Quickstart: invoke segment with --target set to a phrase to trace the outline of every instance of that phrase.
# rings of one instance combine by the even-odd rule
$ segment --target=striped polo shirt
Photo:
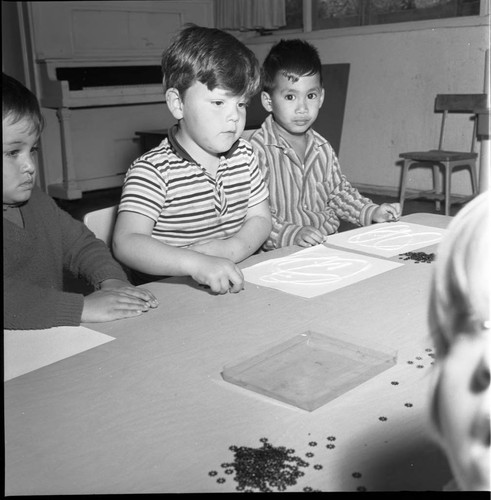
[[[291,146],[280,133],[279,129],[270,114],[258,130],[251,136],[250,140],[258,159],[259,165],[269,190],[273,226],[272,233],[263,245],[266,250],[292,245],[295,237],[303,226],[312,226],[319,230],[326,236],[336,232],[340,224],[340,219],[362,226],[371,224],[373,213],[378,206],[369,199],[361,195],[357,189],[353,187],[342,173],[335,153],[328,141],[312,129],[307,130],[307,143],[304,162],[301,162]]]
[[[225,239],[237,233],[243,224],[249,208],[267,199],[268,191],[264,182],[254,153],[250,144],[242,139],[238,140],[230,150],[219,157],[219,166],[215,177],[211,176],[208,172],[190,157],[177,141],[175,136],[177,125],[169,130],[169,136],[156,147],[146,153],[133,162],[126,174],[118,212],[129,211],[146,216],[156,222],[151,235],[166,244],[178,247],[184,247],[208,239]]]

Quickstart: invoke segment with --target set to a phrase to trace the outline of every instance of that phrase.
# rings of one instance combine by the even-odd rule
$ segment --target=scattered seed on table
[[[307,486],[303,488],[303,491],[306,492],[311,492],[314,490],[310,487]]]
[[[387,417],[383,416],[382,416],[378,418],[380,419],[378,420],[383,421],[387,421]]]
[[[328,436],[327,439],[329,441],[334,441],[337,439],[333,436]]]
[[[359,486],[358,488],[357,486],[357,491],[363,492],[368,491],[365,489],[367,488],[363,486]]]
[[[406,364],[413,364],[414,362],[410,360],[406,362],[408,363]]]
[[[363,475],[359,472],[356,472],[352,473],[352,476],[355,478],[361,478],[362,476]]]
[[[218,478],[217,481],[217,483],[223,484],[226,480],[224,479],[226,478]]]
[[[316,445],[317,447],[317,442],[313,441],[311,441],[310,443],[309,441],[309,446],[315,447]]]
[[[433,253],[427,254],[429,253],[421,252],[405,252],[407,253],[399,254],[399,259],[406,260],[412,260],[416,262],[414,263],[421,263],[419,262],[429,263],[433,262],[435,258],[435,254]]]
[[[399,382],[397,381],[392,381],[391,384],[394,385],[399,385]]]
[[[217,475],[217,471],[213,470],[209,472],[209,475],[212,476],[212,477]]]
[[[309,463],[291,454],[295,451],[282,446],[274,447],[269,443],[267,438],[261,438],[262,447],[256,448],[234,446],[234,461],[228,465],[231,469],[227,469],[226,473],[235,473],[234,480],[237,484],[236,491],[265,492],[284,491],[289,487],[296,484],[299,477],[303,476],[304,472],[299,469],[303,467],[307,467]]]
[[[310,458],[314,457],[314,454],[311,452],[307,452],[306,455],[309,459]]]
[[[314,467],[314,469],[319,470],[320,470],[324,467],[320,464],[315,464]]]
[[[327,444],[326,447],[328,449],[334,449],[335,447],[335,445],[333,444]]]
[[[408,407],[413,407],[413,404],[411,403],[405,403],[405,406]]]
[[[417,365],[417,368],[424,368],[424,365]]]

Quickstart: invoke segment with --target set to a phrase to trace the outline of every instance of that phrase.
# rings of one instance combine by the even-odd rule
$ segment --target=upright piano
[[[52,196],[62,199],[80,198],[83,192],[120,186],[130,164],[140,153],[137,130],[169,128],[174,121],[164,102],[160,62],[162,53],[169,43],[172,36],[186,23],[191,22],[204,26],[213,27],[213,0],[163,1],[107,1],[19,2],[20,21],[26,43],[25,64],[31,76],[31,87],[39,98],[47,123],[41,139],[40,178],[42,187]]]

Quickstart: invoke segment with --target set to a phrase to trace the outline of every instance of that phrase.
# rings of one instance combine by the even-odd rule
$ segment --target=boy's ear
[[[179,92],[176,88],[168,88],[165,93],[166,103],[169,110],[174,117],[178,120],[183,119],[183,109],[181,96]]]
[[[319,109],[322,105],[324,100],[325,95],[325,91],[323,87],[321,90],[320,100]]]
[[[264,91],[262,91],[261,94],[261,102],[265,110],[269,112],[272,112],[272,101],[270,96],[268,92]]]

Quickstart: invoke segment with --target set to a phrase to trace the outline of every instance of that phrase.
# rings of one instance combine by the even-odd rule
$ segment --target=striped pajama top
[[[378,206],[369,199],[361,195],[357,189],[353,187],[342,173],[335,153],[328,141],[312,129],[307,130],[307,145],[304,162],[301,162],[291,146],[281,135],[271,115],[269,115],[258,130],[251,136],[250,141],[257,156],[258,162],[269,190],[270,206],[273,222],[273,228],[269,237],[263,245],[265,251],[293,244],[295,236],[303,226],[312,226],[319,230],[326,236],[336,232],[342,219],[360,226],[371,225],[373,213]]]
[[[208,172],[193,160],[177,141],[175,137],[176,126],[169,130],[169,136],[156,147],[146,153],[133,162],[126,174],[123,186],[122,195],[118,211],[129,211],[144,215],[156,222],[151,235],[166,244],[179,247],[184,247],[208,239],[226,239],[239,231],[243,224],[249,208],[267,199],[268,192],[251,145],[240,138],[229,151],[220,157],[220,163],[215,177],[211,176]]]

